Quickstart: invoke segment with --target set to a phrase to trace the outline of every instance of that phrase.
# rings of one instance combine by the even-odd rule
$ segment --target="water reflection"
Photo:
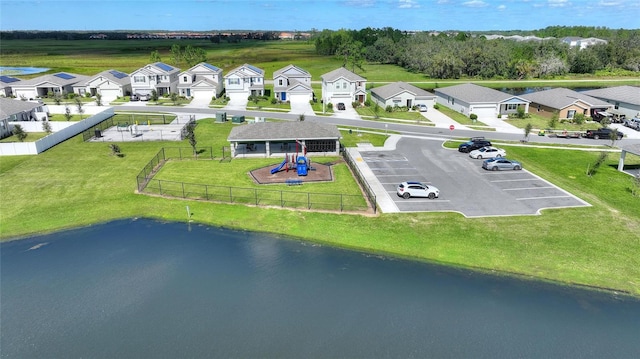
[[[608,294],[486,275],[467,271],[349,251],[255,233],[233,231],[191,224],[191,232],[186,224],[141,220],[120,221],[1,245],[1,345],[3,357],[152,357],[156,358],[195,357],[347,357],[351,358],[448,357],[493,358],[497,357],[628,358],[640,354],[640,302]],[[27,250],[41,243],[49,243],[34,250]]]

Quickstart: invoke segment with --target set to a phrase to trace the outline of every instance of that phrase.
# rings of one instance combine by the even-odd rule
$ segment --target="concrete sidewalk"
[[[420,112],[421,115],[430,121],[434,124],[436,128],[445,128],[449,129],[452,124],[456,129],[468,130],[472,130],[472,129],[457,122],[452,119],[436,109],[429,107],[428,112]]]

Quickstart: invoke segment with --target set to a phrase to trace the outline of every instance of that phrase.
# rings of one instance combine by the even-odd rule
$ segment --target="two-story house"
[[[256,96],[260,96],[264,95],[264,70],[248,64],[245,64],[232,70],[226,75],[224,77],[224,86],[228,95],[237,94],[244,94],[248,97],[252,95]]]
[[[159,62],[151,64],[149,64],[131,73],[129,76],[131,80],[131,90],[133,94],[150,94],[155,89],[159,97],[170,93],[177,93],[178,75],[181,69]]]
[[[307,103],[313,99],[313,91],[311,85],[311,74],[308,72],[294,65],[289,65],[274,72],[273,76],[274,86],[274,94],[275,98],[281,101],[286,101],[302,103]]]
[[[178,93],[182,96],[189,98],[200,99],[206,99],[210,100],[219,96],[222,92],[224,88],[223,75],[223,71],[219,68],[208,63],[202,62],[179,74]]]
[[[123,97],[131,94],[131,82],[128,74],[116,70],[110,69],[102,72],[89,79],[86,83],[86,87],[85,91],[93,96],[100,94],[103,102],[108,103],[120,97]]]
[[[322,94],[323,102],[335,104],[340,103],[345,103],[348,107],[353,102],[365,103],[367,94],[366,91],[366,79],[350,71],[343,67],[332,71],[321,76],[322,84]]]

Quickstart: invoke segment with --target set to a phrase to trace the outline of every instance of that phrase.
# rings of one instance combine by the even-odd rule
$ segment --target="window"
[[[343,82],[343,89],[347,89],[347,85],[348,86],[347,82]]]
[[[239,85],[240,83],[240,79],[238,78],[229,78],[228,80],[228,84],[231,85]]]
[[[279,79],[279,86],[282,86],[283,84],[283,80],[281,79]]]
[[[144,76],[134,76],[134,83],[144,83],[146,79]]]
[[[183,76],[183,82],[188,82],[188,77],[187,76]]]
[[[619,108],[619,102],[615,102],[614,109],[618,110]]]
[[[516,104],[507,104],[506,107],[507,110],[517,110],[518,105]]]
[[[576,113],[576,110],[568,110],[567,114],[567,118],[570,119],[574,118]]]

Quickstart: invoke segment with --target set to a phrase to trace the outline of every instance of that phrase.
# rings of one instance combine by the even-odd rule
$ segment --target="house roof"
[[[36,86],[45,82],[49,82],[62,87],[72,85],[79,83],[86,83],[90,76],[67,73],[63,72],[58,72],[60,73],[49,74],[33,78],[34,79],[24,80],[13,86],[16,87],[20,87],[20,88],[32,86]]]
[[[10,76],[6,75],[2,75],[1,77],[0,75],[0,88],[10,87],[16,85],[23,80]]]
[[[282,141],[316,139],[338,139],[342,136],[335,125],[312,122],[261,122],[233,127],[227,141]]]
[[[351,82],[362,81],[366,81],[366,79],[350,71],[343,67],[337,69],[322,75],[321,78],[324,81],[329,82],[333,82],[340,78],[345,78]]]
[[[202,62],[195,65],[189,69],[182,72],[181,75],[185,73],[194,74],[192,73],[200,74],[205,73],[205,72],[210,74],[213,73],[217,74],[222,72],[222,69],[219,68],[213,65],[209,64],[205,62]],[[202,71],[195,71],[199,68],[203,68],[206,70]]]
[[[274,80],[277,76],[283,75],[282,76],[289,78],[287,77],[311,77],[311,74],[307,71],[303,69],[292,64],[278,70],[274,71],[273,76]]]
[[[238,73],[241,78],[258,76],[263,77],[264,75],[264,70],[249,64],[245,64],[243,65],[238,67],[232,70],[226,75],[225,74],[224,78],[227,78],[232,75]]]
[[[181,71],[180,70],[179,68],[168,65],[162,62],[157,62],[146,66],[151,66],[161,71],[159,72],[170,74],[177,72]]]
[[[579,101],[580,101],[592,107],[611,107],[612,105],[604,101],[579,92],[564,88],[553,88],[555,89],[544,90],[522,95],[522,97],[532,102],[556,109],[563,109]]]
[[[3,119],[15,114],[33,110],[35,108],[42,106],[40,103],[11,99],[0,97],[0,119]]]
[[[386,100],[396,96],[403,92],[408,92],[412,94],[417,97],[429,96],[433,97],[433,94],[425,90],[419,88],[413,85],[403,82],[397,82],[378,87],[371,89],[371,93],[376,95]]]
[[[581,93],[590,96],[602,99],[615,101],[622,102],[634,105],[640,105],[640,87],[630,86],[618,86],[614,87],[610,87],[585,91],[579,92]]]
[[[493,89],[469,83],[451,86],[436,89],[433,91],[458,99],[467,103],[501,103],[513,99],[518,99],[524,102],[529,101],[522,96],[516,96]]]
[[[86,81],[87,84],[92,81],[100,77],[113,82],[117,83],[121,85],[126,85],[131,83],[129,75],[123,72],[111,69],[110,70],[106,70],[92,77]]]

